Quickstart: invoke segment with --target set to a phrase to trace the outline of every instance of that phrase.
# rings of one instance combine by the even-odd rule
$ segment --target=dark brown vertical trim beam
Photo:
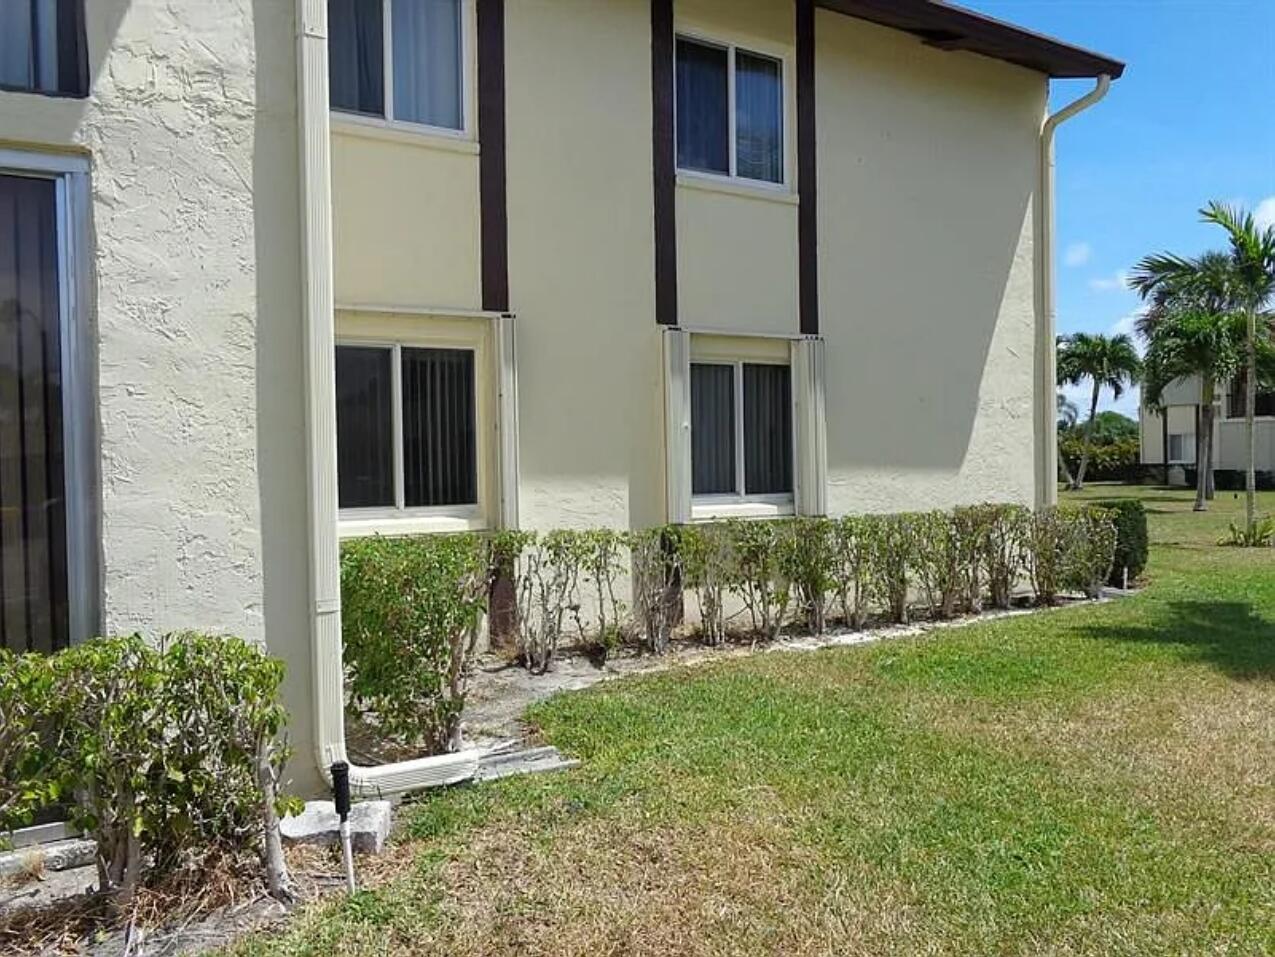
[[[800,329],[803,335],[817,335],[819,331],[817,226],[817,173],[815,37],[815,0],[796,0],[796,64],[797,142],[799,278],[799,300]]]
[[[480,146],[480,215],[482,304],[486,311],[509,312],[507,188],[506,183],[506,105],[504,0],[477,0],[478,134]]]
[[[676,223],[676,160],[674,100],[675,48],[673,0],[651,0],[651,43],[652,77],[655,276],[656,322],[662,325],[676,326],[678,322]]]

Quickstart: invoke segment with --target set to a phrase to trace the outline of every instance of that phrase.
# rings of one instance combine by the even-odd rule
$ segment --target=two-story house
[[[934,0],[2,0],[0,14],[0,627],[6,647],[48,649],[94,634],[196,628],[259,639],[284,660],[303,779],[342,755],[338,548],[340,537],[500,527],[643,526],[708,518],[929,508],[986,500],[1046,503],[1054,496],[1051,143],[1056,126],[1102,96],[1121,63]],[[355,771],[357,784],[395,789],[449,774],[428,764]],[[1096,89],[1050,117],[1047,96],[1051,78],[1095,78]]]

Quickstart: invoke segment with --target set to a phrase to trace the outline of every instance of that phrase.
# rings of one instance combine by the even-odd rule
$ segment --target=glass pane
[[[462,37],[460,0],[392,0],[392,26],[394,89],[393,107],[395,118],[455,130],[462,129]]]
[[[737,176],[780,184],[783,180],[783,98],[781,61],[737,50],[736,55],[736,135],[737,145],[736,170]]]
[[[56,200],[56,184],[51,180],[0,175],[0,283],[0,645],[16,651],[50,651],[65,646],[68,637],[66,513],[62,419],[61,345]]]
[[[24,2],[0,3],[0,85],[21,89],[32,89],[32,22],[30,5]]]
[[[679,38],[676,45],[677,164],[680,168],[729,174],[729,113],[728,52],[724,49]]]
[[[334,110],[384,116],[384,77],[382,0],[328,0],[330,106]]]
[[[393,470],[392,353],[388,348],[339,346],[336,350],[336,386],[338,489],[339,507],[344,508],[390,507],[395,505]]]
[[[730,365],[691,364],[692,469],[692,492],[697,495],[712,494],[731,494],[736,492],[735,409],[735,367]]]
[[[787,366],[771,365],[744,365],[744,428],[745,492],[750,495],[791,493],[793,489],[792,474],[792,439],[790,371]]]
[[[402,374],[405,489],[405,504],[409,507],[477,504],[477,457],[474,352],[465,350],[403,348],[402,353]]]

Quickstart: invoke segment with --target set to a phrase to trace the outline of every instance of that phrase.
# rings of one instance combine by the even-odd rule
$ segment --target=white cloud
[[[1067,267],[1075,268],[1086,265],[1092,257],[1092,248],[1086,241],[1070,244],[1066,249],[1064,255],[1064,262]]]
[[[1120,270],[1110,276],[1093,278],[1089,282],[1090,289],[1097,292],[1105,292],[1129,289],[1129,273],[1124,270]]]
[[[1275,227],[1275,196],[1270,196],[1260,202],[1257,207],[1254,213],[1255,220],[1260,228],[1268,228]]]
[[[1141,315],[1141,311],[1133,311],[1121,317],[1109,328],[1108,334],[1113,336],[1123,334],[1134,338],[1136,347],[1141,351],[1141,345],[1136,334],[1136,324]]]

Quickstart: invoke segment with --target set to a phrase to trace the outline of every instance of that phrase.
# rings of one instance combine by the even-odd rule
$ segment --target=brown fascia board
[[[815,0],[820,7],[916,35],[928,45],[944,50],[963,50],[1002,60],[1058,78],[1086,78],[1107,74],[1114,80],[1122,75],[1125,65],[1119,61],[938,0]]]

